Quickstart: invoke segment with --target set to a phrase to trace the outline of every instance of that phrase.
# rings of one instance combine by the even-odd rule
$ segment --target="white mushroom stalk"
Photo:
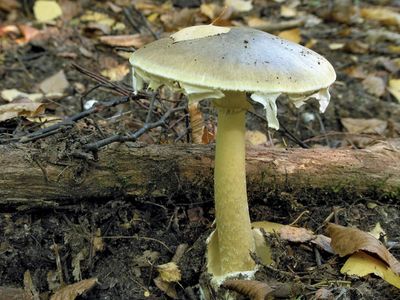
[[[249,94],[251,99],[264,105],[269,127],[279,129],[276,100],[282,94],[287,94],[296,107],[301,106],[310,96],[319,100],[321,112],[325,110],[329,102],[329,86],[335,81],[336,75],[334,69],[326,59],[309,49],[258,30],[243,28],[232,28],[209,25],[201,25],[183,29],[170,37],[153,42],[136,51],[131,57],[130,61],[133,67],[133,83],[135,90],[144,89],[144,83],[148,83],[148,88],[157,89],[161,84],[186,94],[190,101],[199,101],[203,99],[212,99],[218,110],[218,130],[216,146],[214,189],[216,214],[216,230],[209,239],[208,250],[208,271],[216,277],[223,279],[231,273],[255,271],[255,264],[249,253],[259,249],[258,240],[253,234],[250,221],[246,189],[245,152],[245,113],[249,105],[245,96]]]

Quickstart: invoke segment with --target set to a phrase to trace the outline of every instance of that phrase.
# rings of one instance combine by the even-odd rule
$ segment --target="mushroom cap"
[[[284,93],[295,96],[312,93],[328,87],[336,80],[336,75],[332,66],[324,57],[305,47],[258,30],[240,27],[227,28],[210,25],[200,25],[183,29],[172,36],[155,41],[143,47],[132,54],[130,62],[134,68],[155,77],[190,85],[218,90],[235,91],[242,91],[265,94]]]

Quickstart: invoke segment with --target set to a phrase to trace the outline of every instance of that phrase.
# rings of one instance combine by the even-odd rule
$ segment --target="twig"
[[[151,129],[157,127],[161,126],[165,126],[166,121],[170,115],[178,111],[186,109],[183,107],[178,107],[169,110],[157,121],[150,123],[145,123],[143,127],[132,133],[124,135],[114,135],[104,139],[91,143],[84,145],[84,149],[91,151],[96,151],[100,148],[115,142],[123,142],[130,141],[134,142],[142,135]]]
[[[283,129],[279,131],[301,147],[306,149],[310,148],[307,144],[302,141],[290,132],[284,125],[280,124],[280,127]],[[264,122],[268,122],[266,118],[254,112],[250,111],[249,112],[258,118],[264,121]]]
[[[76,114],[70,117],[65,120],[50,126],[26,135],[19,138],[15,138],[7,140],[7,139],[0,140],[0,144],[15,142],[27,143],[38,139],[52,135],[58,132],[64,128],[74,126],[75,122],[88,116],[93,113],[97,112],[107,107],[113,107],[122,103],[127,103],[130,99],[130,97],[123,97],[118,99],[105,102],[97,103],[91,108],[82,112]]]

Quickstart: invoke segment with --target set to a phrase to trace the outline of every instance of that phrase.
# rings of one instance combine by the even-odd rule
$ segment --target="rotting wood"
[[[213,146],[197,145],[152,145],[134,148],[122,144],[99,152],[97,161],[76,158],[54,161],[55,155],[42,150],[35,150],[24,145],[16,146],[0,146],[0,205],[13,207],[18,206],[39,207],[60,205],[78,201],[82,199],[109,198],[120,196],[169,197],[176,195],[211,195],[213,183]],[[361,195],[379,192],[394,198],[400,198],[400,141],[377,145],[366,150],[308,149],[275,149],[260,147],[247,148],[247,169],[249,198],[273,192],[286,191],[298,192],[304,190],[317,189],[332,192],[351,191]]]

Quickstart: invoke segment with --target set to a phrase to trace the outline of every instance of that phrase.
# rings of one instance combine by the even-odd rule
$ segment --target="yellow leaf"
[[[225,5],[229,7],[232,7],[235,11],[240,12],[245,12],[249,11],[253,8],[252,1],[250,0],[225,0]]]
[[[92,22],[101,24],[106,25],[111,27],[112,26],[117,22],[106,14],[92,11],[87,11],[80,19],[81,21],[88,22]]]
[[[295,17],[297,15],[297,11],[295,7],[290,6],[286,5],[283,5],[282,4],[280,13],[282,17],[288,18]]]
[[[46,22],[51,21],[57,18],[62,15],[62,11],[60,6],[59,6],[57,2],[53,1],[40,0],[35,2],[33,9],[36,20],[40,22]]]
[[[400,102],[400,79],[391,79],[393,80],[389,80],[389,85],[388,89],[393,96]]]
[[[362,277],[370,274],[374,274],[380,277],[390,284],[400,289],[400,276],[395,274],[384,262],[369,255],[364,252],[360,251],[350,256],[342,268],[341,271],[342,274],[355,275]]]
[[[177,282],[181,280],[181,273],[177,265],[173,262],[170,262],[165,264],[159,265],[158,264],[157,269],[160,275],[162,281],[167,282]]]
[[[299,28],[293,28],[295,29],[287,30],[280,32],[278,36],[284,39],[291,41],[295,43],[300,43],[301,39],[301,32]]]
[[[383,24],[388,25],[395,25],[400,27],[400,14],[396,12],[397,11],[393,9],[388,7],[369,7],[361,9],[361,16],[366,19],[377,21]]]
[[[400,274],[400,263],[386,248],[382,243],[370,234],[362,231],[356,228],[346,227],[330,223],[328,223],[327,230],[331,238],[331,246],[335,253],[336,253],[342,257],[348,255],[359,252],[361,250],[376,254],[381,260],[389,265],[393,272]]]

